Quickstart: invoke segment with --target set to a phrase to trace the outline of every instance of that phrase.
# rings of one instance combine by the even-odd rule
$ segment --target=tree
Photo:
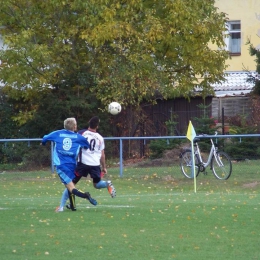
[[[255,56],[256,68],[256,73],[259,75],[260,75],[260,50],[255,48],[252,43],[251,43],[249,39],[247,43],[249,46],[249,52],[251,56]],[[254,83],[255,85],[253,89],[253,93],[259,95],[260,95],[260,81],[259,76],[256,76],[249,73],[248,76],[248,80]]]
[[[254,83],[254,86],[250,96],[252,108],[252,117],[254,125],[258,130],[259,133],[260,127],[260,123],[259,125],[260,119],[260,77],[259,79],[260,71],[260,50],[256,49],[250,41],[249,39],[247,43],[249,46],[249,52],[251,56],[255,56],[257,58],[255,59],[256,65],[256,75],[254,75],[250,72],[248,72],[248,81]]]
[[[0,69],[2,80],[5,84],[4,90],[10,98],[17,100],[23,105],[22,112],[16,117],[18,121],[25,122],[33,118],[40,106],[39,102],[42,98],[50,93],[64,93],[63,100],[76,97],[80,100],[79,107],[84,108],[84,99],[92,94],[100,103],[100,107],[104,108],[108,103],[115,100],[125,105],[137,105],[144,99],[152,101],[157,90],[164,98],[180,96],[189,97],[198,86],[204,95],[213,92],[209,84],[223,79],[223,73],[228,55],[223,49],[224,45],[223,32],[225,28],[226,15],[218,11],[214,4],[215,0],[199,0],[151,1],[133,0],[129,1],[109,0],[90,0],[86,1],[72,0],[47,0],[43,1],[33,0],[0,0],[1,28],[1,33],[7,48],[0,52],[0,58],[3,63]],[[216,50],[209,48],[209,42],[216,45]]]
[[[14,137],[18,138],[22,137],[20,135],[21,133],[17,124],[12,120],[10,120],[12,116],[14,113],[14,108],[12,104],[8,104],[7,101],[7,97],[3,94],[1,90],[0,91],[0,139],[9,138],[14,138]]]

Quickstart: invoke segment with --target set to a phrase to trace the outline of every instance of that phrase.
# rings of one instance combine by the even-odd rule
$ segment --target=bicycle
[[[227,153],[218,150],[218,148],[214,143],[212,139],[210,139],[211,143],[211,148],[206,162],[204,162],[201,153],[198,143],[201,140],[196,136],[193,141],[194,143],[194,154],[195,170],[194,175],[196,172],[196,178],[200,172],[204,172],[204,174],[207,174],[206,169],[209,165],[213,173],[216,178],[220,180],[227,180],[230,176],[232,172],[232,163],[230,158]],[[180,165],[183,175],[188,178],[193,178],[192,169],[192,153],[191,149],[185,149],[180,155]],[[214,134],[217,135],[217,132]],[[202,135],[205,136],[207,135]]]

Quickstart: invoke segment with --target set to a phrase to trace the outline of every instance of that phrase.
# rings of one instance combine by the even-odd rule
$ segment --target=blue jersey
[[[88,148],[89,148],[89,144],[87,140],[84,137],[77,133],[75,133],[71,131],[63,129],[64,130],[59,130],[52,132],[49,134],[44,136],[42,140],[42,144],[45,145],[47,141],[52,141],[55,143],[54,150],[54,165],[59,166],[59,165],[68,164],[72,164],[76,165],[76,160],[81,147]]]

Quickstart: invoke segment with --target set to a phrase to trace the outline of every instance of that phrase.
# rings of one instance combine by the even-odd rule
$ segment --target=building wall
[[[157,104],[155,105],[150,104],[150,105],[143,106],[143,111],[151,122],[148,124],[148,119],[144,126],[145,128],[141,132],[143,136],[160,136],[169,135],[169,131],[167,131],[166,121],[170,120],[176,122],[176,126],[175,129],[172,129],[175,135],[186,135],[188,125],[190,120],[191,120],[195,128],[196,125],[196,118],[201,118],[199,117],[206,116],[211,117],[211,109],[212,97],[206,97],[205,100],[200,97],[194,97],[189,100],[183,98],[179,98],[164,100],[157,100]],[[201,105],[205,106],[205,109],[201,108]]]
[[[221,122],[223,114],[224,112],[224,116],[228,117],[232,117],[238,115],[242,116],[243,117],[250,117],[251,113],[250,101],[249,97],[245,96],[243,97],[237,96],[239,97],[231,97],[213,98],[212,101],[212,117],[216,118]]]
[[[241,56],[232,56],[230,60],[227,61],[228,67],[227,71],[241,71],[246,69],[248,70],[255,71],[256,69],[255,57],[250,56],[247,43],[248,39],[250,39],[251,43],[256,47],[260,49],[260,0],[215,0],[215,6],[218,7],[221,12],[227,13],[230,21],[237,20],[241,20]]]

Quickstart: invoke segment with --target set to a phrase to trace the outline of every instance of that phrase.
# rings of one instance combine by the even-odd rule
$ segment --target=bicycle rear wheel
[[[222,180],[227,180],[230,176],[232,172],[232,165],[230,157],[224,152],[220,151],[218,152],[217,152],[216,156],[217,157],[213,156],[212,161],[212,169],[213,173],[217,179]]]
[[[180,164],[181,170],[185,177],[189,178],[193,178],[194,176],[193,177],[192,160],[192,154],[191,150],[185,150],[180,156]],[[199,174],[199,169],[198,164],[199,166],[199,161],[197,155],[194,155],[195,167],[196,178]]]

